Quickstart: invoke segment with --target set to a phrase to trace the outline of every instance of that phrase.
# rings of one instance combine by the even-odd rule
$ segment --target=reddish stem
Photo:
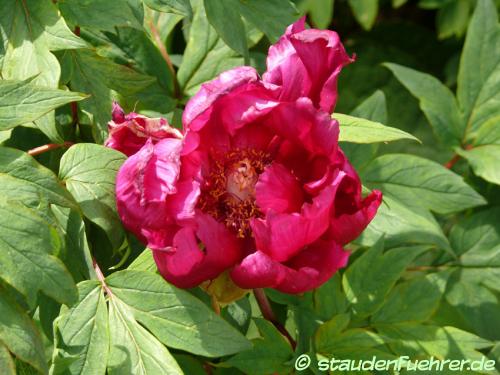
[[[105,277],[102,272],[98,264],[94,258],[92,258],[94,270],[95,270],[97,278],[101,284],[106,293],[110,296],[112,296],[112,292],[111,291],[107,285],[105,281]]]
[[[163,42],[154,22],[151,19],[148,23],[153,37],[158,48],[163,58],[166,63],[167,67],[171,74],[173,79],[174,90],[174,94],[175,98],[180,99],[181,94],[179,84],[176,76],[176,72],[172,62]]]
[[[260,309],[264,318],[272,323],[278,330],[282,334],[286,337],[292,347],[294,351],[296,347],[296,343],[287,330],[278,322],[267,297],[265,294],[264,290],[260,288],[257,288],[252,291],[254,291],[254,295],[258,303]]]
[[[71,142],[65,142],[61,144],[54,144],[52,143],[37,147],[27,151],[28,155],[35,156],[51,150],[57,149],[63,147],[69,147],[73,145],[75,143]]]
[[[451,169],[458,161],[459,159],[460,161],[460,155],[456,154],[444,165],[447,169]]]

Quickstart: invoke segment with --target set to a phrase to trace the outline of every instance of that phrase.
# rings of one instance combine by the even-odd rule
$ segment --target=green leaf
[[[333,18],[334,4],[335,0],[309,0],[307,3],[307,9],[312,23],[316,28],[323,29],[327,29],[331,23]]]
[[[95,139],[98,143],[102,143],[108,136],[107,123],[111,119],[112,97],[112,89],[121,94],[129,95],[137,93],[146,89],[155,82],[155,78],[140,74],[125,66],[117,64],[99,56],[92,50],[67,51],[62,59],[63,66],[72,71],[70,82],[70,87],[74,90],[86,93],[92,96],[81,104],[82,109],[92,116],[93,131]]]
[[[453,327],[440,327],[429,325],[405,324],[394,324],[384,326],[379,328],[379,332],[391,339],[389,345],[396,354],[409,356],[412,359],[431,356],[439,358],[466,358],[470,360],[481,359],[482,354],[476,350],[487,348],[491,346],[490,342],[472,334]]]
[[[349,4],[356,19],[361,26],[366,30],[370,30],[375,22],[378,12],[378,0],[349,0]]]
[[[147,248],[126,268],[130,270],[142,271],[157,272],[157,267],[153,257],[152,250]]]
[[[161,276],[150,272],[126,270],[112,274],[105,281],[111,289],[115,299],[119,299],[136,319],[157,337],[161,342],[170,347],[183,350],[207,357],[218,357],[235,353],[248,348],[250,343],[235,329],[215,314],[203,303],[185,291],[175,288],[164,281]]]
[[[91,0],[58,0],[58,6],[65,19],[75,25],[83,27],[95,28],[101,30],[114,31],[116,26],[128,26],[142,29],[142,26],[135,16],[129,4],[128,0],[115,0],[111,1]]]
[[[56,7],[50,1],[30,0],[21,1],[13,0],[7,0],[2,6],[0,17],[0,24],[4,32],[0,35],[6,47],[5,54],[1,60],[0,70],[4,79],[25,79],[38,75],[35,81],[39,84],[56,87],[59,79],[60,69],[56,58],[50,51],[73,48],[81,48],[86,46],[85,42],[72,33],[58,13]]]
[[[426,210],[422,209],[418,206],[418,202],[404,202],[385,196],[382,203],[379,208],[376,216],[362,234],[356,241],[365,246],[372,246],[380,236],[384,235],[386,240],[386,244],[391,247],[405,243],[422,244],[435,244],[444,249],[449,249],[449,244],[440,227],[433,216]]]
[[[60,315],[54,323],[56,338],[51,373],[60,374],[96,374],[94,375],[105,374],[109,347],[108,326],[108,317],[106,303],[101,284],[97,281],[84,281],[78,284],[79,300],[71,309],[63,308]],[[74,358],[68,365],[63,359],[72,357]]]
[[[12,366],[12,360],[5,348],[4,345],[19,359],[30,364],[39,371],[43,373],[47,373],[47,367],[44,353],[44,349],[41,337],[34,323],[15,301],[8,297],[7,293],[0,287],[0,370],[2,370],[2,374],[15,373],[15,371],[11,371],[7,368]]]
[[[318,316],[324,320],[329,320],[335,315],[343,313],[348,309],[348,302],[342,288],[342,279],[339,273],[337,273],[325,283],[318,288],[316,288],[313,292],[314,309]]]
[[[32,208],[36,208],[43,203],[51,203],[70,208],[77,208],[77,205],[67,190],[59,182],[53,172],[39,164],[37,161],[27,154],[19,150],[4,147],[0,147],[0,184],[2,187],[2,194],[10,200],[14,200],[19,201]]]
[[[291,366],[289,363],[292,358],[293,352],[291,346],[286,340],[269,321],[256,318],[254,321],[260,333],[261,337],[253,340],[253,348],[242,352],[229,359],[226,364],[233,366],[250,375],[263,375],[271,373],[288,374],[291,370]]]
[[[336,332],[336,330],[333,324],[326,324],[321,326],[317,332],[315,339],[316,348],[319,353],[330,356],[336,356],[341,355],[346,351],[358,350],[361,351],[367,348],[372,348],[384,344],[384,338],[377,334],[368,330],[359,328],[353,328],[341,333]]]
[[[399,129],[386,126],[374,121],[338,113],[335,113],[331,116],[338,121],[340,125],[340,130],[339,141],[358,143],[365,143],[388,142],[403,139],[408,139],[420,142],[416,137]]]
[[[446,3],[443,7],[439,9],[437,17],[437,22],[438,36],[441,40],[452,36],[461,37],[467,28],[469,20],[469,15],[472,5],[471,1],[465,0],[467,1],[453,1]]]
[[[420,106],[438,139],[444,144],[450,146],[456,146],[460,144],[464,130],[463,124],[456,100],[452,92],[437,79],[430,75],[423,73],[395,64],[386,63],[384,66],[391,70],[397,79],[419,100]]]
[[[35,212],[18,203],[7,202],[3,197],[0,201],[0,277],[27,297],[28,305],[33,306],[39,290],[61,303],[70,304],[74,302],[77,297],[75,284],[62,262],[53,255],[59,251],[60,245],[60,240],[55,229],[51,226]]]
[[[238,11],[238,0],[226,0],[224,3],[219,0],[204,0],[204,4],[207,18],[213,27],[228,46],[243,56],[248,60],[248,49],[245,26]]]
[[[34,121],[58,107],[68,103],[85,99],[86,95],[78,93],[50,88],[36,85],[32,82],[33,78],[21,81],[17,80],[0,80],[0,130],[5,130],[13,128],[19,125]]]
[[[299,15],[298,11],[290,1],[286,0],[238,0],[237,5],[240,13],[248,22],[252,23],[255,27],[263,32],[269,39],[274,44],[284,33],[287,27],[294,22],[295,22]],[[323,9],[324,13],[328,14],[328,9]]]
[[[16,368],[13,360],[8,350],[3,343],[0,342],[0,370],[2,374],[7,375],[16,375]]]
[[[381,307],[386,296],[409,264],[418,256],[428,249],[420,246],[393,249],[383,253],[384,241],[381,239],[372,247],[364,253],[352,264],[347,269],[343,275],[342,284],[353,311],[360,317],[364,317],[371,314]]]
[[[468,255],[475,254],[479,255],[484,252],[492,249],[500,243],[500,223],[497,221],[500,216],[500,209],[494,207],[475,214],[455,224],[450,231],[450,243],[452,248],[458,256],[467,253]]]
[[[137,323],[130,308],[118,298],[111,297],[109,305],[109,330],[111,339],[108,366],[108,374],[113,375],[131,374],[144,375],[171,374],[183,374],[175,360],[166,348],[147,330]]]
[[[438,307],[445,289],[447,281],[450,275],[449,271],[443,272],[431,273],[424,276],[415,278],[399,284],[392,290],[383,306],[375,313],[371,319],[372,324],[391,324],[403,322],[414,322],[425,321],[431,317]]]
[[[468,161],[476,175],[494,184],[500,185],[500,170],[498,166],[498,162],[500,159],[500,145],[481,145],[483,146],[478,146],[469,150],[456,149],[457,153]]]
[[[189,0],[144,0],[144,3],[149,7],[155,10],[162,12],[173,13],[185,16],[190,17],[192,16],[192,12],[191,5]]]
[[[377,90],[354,109],[350,114],[353,116],[377,122],[383,123],[387,123],[387,110],[386,99],[383,91]],[[369,161],[371,161],[375,156],[379,147],[379,143],[361,144],[345,142],[341,145],[344,152],[353,166],[358,170],[363,169]]]
[[[497,10],[491,0],[478,0],[473,16],[470,22],[464,46],[461,57],[457,85],[457,95],[458,101],[467,121],[467,128],[474,131],[472,122],[474,107],[476,107],[485,85],[489,82],[498,80],[491,77],[494,72],[498,77],[498,66],[500,62],[500,42]]]
[[[405,154],[386,154],[375,159],[368,165],[363,173],[363,182],[372,189],[380,189],[384,193],[402,202],[414,202],[420,207],[424,207],[438,213],[447,214],[463,210],[480,205],[486,204],[485,200],[473,189],[465,183],[462,177],[452,172],[436,162],[416,156]]]
[[[194,15],[182,61],[177,74],[178,80],[183,92],[187,95],[194,95],[198,90],[201,84],[212,79],[222,72],[237,66],[243,65],[244,61],[238,54],[229,48],[218,36],[216,32],[211,26],[207,19],[202,2],[200,1],[195,8]],[[248,43],[250,47],[256,44],[261,37],[261,33],[250,30]]]
[[[122,225],[116,211],[115,192],[115,182],[117,173],[126,156],[115,150],[94,144],[78,144],[71,147],[61,158],[59,176],[65,182],[66,186],[80,206],[85,216],[104,230],[115,249],[119,248],[124,239],[124,233]]]

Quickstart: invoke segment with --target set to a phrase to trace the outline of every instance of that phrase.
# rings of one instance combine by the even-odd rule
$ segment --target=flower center
[[[270,155],[261,150],[249,149],[235,149],[225,154],[215,155],[210,173],[205,181],[198,206],[201,210],[211,215],[219,221],[224,223],[228,228],[235,232],[238,237],[243,238],[250,234],[250,218],[262,216],[255,202],[255,187],[259,176],[270,162]]]

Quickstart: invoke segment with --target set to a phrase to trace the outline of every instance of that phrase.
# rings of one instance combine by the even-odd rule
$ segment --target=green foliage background
[[[286,374],[294,372],[294,360],[305,352],[313,358],[392,359],[405,354],[411,358],[480,359],[483,355],[500,363],[500,43],[497,0],[296,0],[0,0],[0,375],[15,374]],[[366,189],[381,189],[385,198],[377,216],[362,236],[348,247],[353,252],[348,267],[320,288],[302,295],[286,295],[266,289],[278,319],[298,343],[295,349],[260,312],[253,294],[223,308],[220,316],[212,311],[210,298],[200,289],[180,290],[166,283],[157,273],[149,251],[121,227],[114,203],[114,179],[125,155],[103,147],[113,100],[117,100],[128,110],[166,118],[179,128],[182,108],[203,82],[234,66],[249,64],[264,72],[267,48],[277,40],[287,26],[305,13],[311,26],[338,30],[349,52],[357,54],[357,61],[343,71],[339,84],[339,101],[334,116],[340,121],[342,147],[358,170]],[[33,149],[44,144],[57,144],[51,151],[39,154]],[[320,373],[314,365],[303,373]]]

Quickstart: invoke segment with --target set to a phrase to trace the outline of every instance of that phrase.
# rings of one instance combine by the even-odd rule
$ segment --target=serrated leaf
[[[415,322],[426,321],[435,312],[439,305],[446,286],[447,281],[450,275],[448,270],[443,272],[431,273],[424,276],[415,278],[399,284],[392,290],[383,306],[372,316],[371,320],[372,324],[391,324],[405,322]]]
[[[129,26],[141,29],[142,26],[137,19],[130,6],[128,0],[115,0],[111,1],[93,0],[59,0],[58,5],[61,12],[67,21],[79,26],[99,29],[100,30],[114,31],[115,26]]]
[[[370,30],[375,22],[378,12],[378,0],[349,0],[349,4],[356,19],[361,26],[366,30]]]
[[[185,291],[175,288],[164,281],[161,276],[150,272],[127,270],[112,274],[105,281],[111,289],[115,299],[119,299],[133,315],[135,319],[151,331],[161,342],[170,347],[209,357],[218,357],[235,353],[248,348],[250,343],[235,329],[211,311],[207,306]]]
[[[104,230],[116,250],[123,243],[124,235],[123,227],[116,211],[115,190],[116,173],[126,158],[122,153],[106,147],[94,144],[77,144],[70,148],[61,158],[59,176],[65,183],[67,188],[79,204],[85,216]]]
[[[424,207],[437,213],[446,214],[460,211],[486,203],[485,199],[464,182],[463,178],[433,161],[416,156],[405,154],[386,154],[375,159],[367,166],[363,173],[363,182],[372,189],[380,189],[384,193],[402,202],[415,202],[420,207]]]
[[[254,345],[252,349],[240,353],[229,359],[226,363],[239,369],[246,374],[253,375],[263,375],[273,373],[286,374],[292,369],[289,363],[292,357],[293,353],[291,346],[272,324],[271,322],[263,319],[253,319],[260,333],[261,337],[253,340]]]
[[[0,80],[0,130],[6,130],[35,120],[55,109],[63,105],[68,103],[85,99],[86,95],[79,93],[39,86],[31,82],[34,80],[30,78],[22,81],[18,80]]]
[[[464,125],[458,107],[456,100],[452,92],[437,79],[429,74],[422,73],[412,69],[395,64],[383,64],[392,71],[395,76],[419,101],[421,108],[432,127],[434,132],[439,140],[444,144],[452,147],[460,144],[464,130]]]
[[[62,59],[62,63],[67,69],[71,69],[72,73],[70,81],[70,87],[74,90],[83,92],[92,96],[81,104],[82,109],[92,115],[93,134],[97,143],[102,143],[108,136],[107,123],[110,119],[112,106],[112,89],[121,94],[128,95],[135,94],[155,83],[155,78],[140,74],[125,66],[116,64],[109,60],[98,56],[93,50],[85,50],[67,51]]]
[[[5,147],[0,147],[0,184],[2,187],[3,196],[9,199],[19,201],[32,208],[36,208],[44,203],[51,203],[70,208],[78,208],[71,195],[60,183],[52,171],[40,165],[37,161],[27,154],[19,150]]]
[[[44,353],[44,349],[41,337],[36,327],[30,318],[15,301],[8,297],[0,285],[0,370],[2,370],[2,374],[16,373],[12,368],[12,360],[3,345],[6,345],[9,350],[19,359],[30,364],[39,371],[43,373],[47,373],[47,367]]]
[[[48,296],[62,303],[71,304],[76,300],[77,296],[74,281],[62,262],[52,254],[59,252],[60,240],[55,229],[51,226],[34,211],[27,208],[19,203],[7,202],[3,197],[0,201],[0,277],[20,292],[25,295],[30,306],[34,304],[38,291],[42,291]]]
[[[427,247],[410,247],[393,249],[383,253],[383,248],[384,244],[383,240],[379,240],[376,244],[364,253],[351,265],[347,269],[343,275],[342,284],[348,299],[354,312],[360,317],[365,317],[377,311],[382,305],[386,296],[409,264],[419,255],[426,251]]]
[[[340,130],[339,141],[358,143],[366,143],[387,142],[404,139],[408,139],[420,142],[416,137],[399,129],[386,126],[374,121],[338,113],[335,113],[331,116],[338,121],[340,125]]]
[[[106,303],[101,284],[97,281],[84,281],[78,284],[79,300],[71,309],[63,308],[59,317],[55,322],[55,344],[51,374],[82,374],[105,375],[109,346],[108,327],[108,317]],[[74,359],[67,363],[66,358]]]
[[[137,323],[130,308],[118,298],[112,297],[109,304],[109,328],[111,343],[108,364],[108,374],[113,375],[131,374],[138,375],[177,374],[182,375],[183,373],[174,359],[167,349],[148,331]]]
[[[185,16],[190,17],[192,16],[192,12],[191,5],[189,0],[144,0],[144,3],[149,7],[155,10],[162,12],[173,13]]]

